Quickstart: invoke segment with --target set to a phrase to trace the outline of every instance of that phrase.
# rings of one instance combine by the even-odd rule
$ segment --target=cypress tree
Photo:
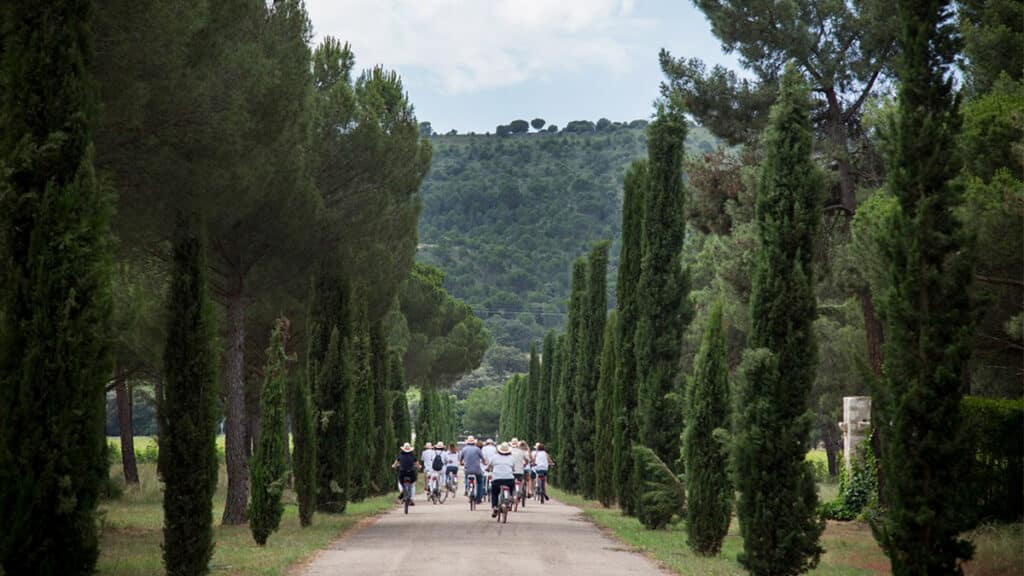
[[[525,437],[531,440],[535,440],[539,435],[539,420],[538,416],[539,400],[541,396],[541,387],[542,371],[539,357],[538,356],[536,342],[532,342],[530,350],[530,359],[528,377],[528,388],[526,394],[526,424]]]
[[[613,472],[617,499],[624,514],[635,515],[634,501],[637,492],[636,485],[632,480],[633,462],[631,446],[637,439],[637,387],[636,354],[634,345],[639,308],[636,295],[641,273],[643,212],[647,182],[647,161],[639,160],[632,163],[625,175],[622,224],[622,244],[618,265],[616,290],[618,347],[613,394],[614,413]]]
[[[517,415],[516,420],[516,436],[520,439],[526,439],[527,435],[529,406],[529,400],[528,396],[530,387],[529,374],[518,374],[516,390],[517,395],[516,404]]]
[[[212,501],[218,481],[218,462],[216,448],[218,385],[217,373],[218,357],[213,348],[215,328],[207,287],[207,265],[202,227],[191,217],[179,214],[175,234],[173,261],[167,305],[167,339],[164,351],[164,381],[157,408],[162,427],[160,439],[159,466],[164,484],[163,559],[167,574],[186,576],[207,574],[214,549],[212,518]]]
[[[681,110],[673,104],[661,102],[658,106],[656,118],[648,127],[648,189],[645,195],[641,238],[643,250],[640,279],[635,295],[638,311],[634,346],[637,361],[639,441],[653,450],[662,461],[672,463],[678,458],[682,410],[675,389],[678,376],[683,335],[692,315],[689,299],[689,278],[680,261],[685,229],[685,190],[682,179],[683,144],[686,136],[686,122]]]
[[[349,490],[353,458],[349,442],[353,429],[353,391],[346,353],[341,340],[340,331],[335,327],[330,334],[327,350],[316,381],[318,389],[316,453],[317,457],[317,509],[327,513],[343,513],[351,494]]]
[[[685,489],[681,481],[672,471],[651,449],[641,445],[634,445],[632,449],[633,464],[636,469],[633,474],[638,480],[639,491],[637,495],[637,518],[648,530],[664,529],[676,517],[685,514]]]
[[[596,244],[588,255],[583,324],[584,328],[581,339],[579,360],[574,390],[576,408],[573,433],[575,448],[575,466],[579,479],[581,495],[591,500],[595,495],[595,412],[596,394],[600,372],[600,364],[607,310],[606,279],[609,241],[603,241]]]
[[[305,527],[311,525],[316,505],[316,446],[315,442],[316,426],[307,376],[303,373],[292,378],[290,405],[293,439],[292,470],[301,526]]]
[[[551,401],[551,390],[553,373],[555,361],[555,349],[556,335],[554,330],[549,330],[543,339],[539,389],[535,398],[537,425],[536,432],[533,439],[539,442],[548,442],[551,437],[551,423],[554,407]]]
[[[285,410],[285,384],[287,377],[287,360],[286,347],[288,339],[289,321],[283,317],[276,320],[267,352],[267,364],[264,370],[264,384],[261,396],[262,426],[257,449],[250,467],[251,497],[249,505],[249,526],[257,545],[264,545],[269,535],[277,530],[283,513],[282,494],[288,482],[288,467],[286,459],[287,437]]]
[[[573,433],[574,429],[574,418],[577,408],[575,404],[575,384],[580,344],[585,328],[583,324],[584,306],[586,295],[586,260],[581,257],[574,261],[572,268],[572,293],[570,299],[569,313],[565,347],[563,353],[563,368],[561,377],[559,429],[558,440],[559,447],[558,460],[563,464],[558,471],[558,480],[561,488],[574,493],[578,487],[578,479],[572,466],[576,463]]]
[[[549,435],[542,440],[553,447],[557,447],[560,409],[559,405],[563,366],[563,356],[564,334],[556,334],[554,338],[553,355],[553,363],[550,384],[548,388],[548,400],[550,407],[550,416],[548,425]],[[553,448],[547,448],[553,454],[557,454],[557,450]]]
[[[98,554],[95,513],[101,485],[106,478],[104,386],[111,373],[110,349],[111,329],[109,202],[93,171],[92,144],[95,98],[91,76],[93,2],[86,0],[51,2],[16,0],[0,6],[0,164],[0,348],[0,519],[0,570],[12,574],[91,574]]]
[[[419,409],[417,413],[415,430],[418,445],[414,447],[418,450],[422,448],[424,443],[428,441],[432,442],[435,435],[437,423],[440,417],[438,413],[439,408],[437,404],[436,391],[426,388],[420,389],[420,396]]]
[[[703,335],[692,378],[686,392],[686,425],[683,442],[683,454],[686,465],[687,511],[686,529],[690,548],[699,555],[713,556],[718,554],[730,523],[732,507],[733,490],[728,474],[727,447],[723,437],[730,428],[731,419],[726,342],[722,326],[722,304],[715,302]]]
[[[817,203],[822,181],[811,159],[812,137],[807,90],[798,71],[790,64],[785,70],[764,143],[766,149],[756,206],[756,218],[760,242],[751,297],[750,352],[743,367],[744,381],[738,395],[738,414],[735,444],[735,482],[740,494],[737,510],[745,548],[738,560],[755,575],[799,574],[816,566],[822,550],[818,541],[824,525],[816,515],[817,501],[813,473],[805,458],[809,437],[808,398],[815,375],[816,355],[812,324],[816,314],[812,257],[819,213]]]
[[[383,493],[393,485],[390,480],[392,470],[390,466],[393,461],[392,447],[395,443],[395,432],[392,414],[392,398],[389,392],[391,382],[388,374],[389,366],[386,336],[384,332],[383,321],[374,322],[371,336],[372,370],[374,385],[374,420],[377,426],[376,431],[377,440],[375,444],[372,485],[375,493]]]
[[[613,391],[618,354],[617,329],[617,313],[613,310],[609,315],[605,327],[599,370],[600,374],[595,403],[595,458],[592,464],[594,469],[595,481],[595,496],[605,506],[610,506],[615,500],[613,460],[608,457],[608,449],[612,447],[614,435],[614,404]]]
[[[375,422],[375,393],[372,366],[372,354],[370,328],[368,321],[365,295],[361,294],[357,297],[357,313],[354,334],[349,348],[351,357],[353,397],[352,404],[352,426],[348,440],[350,445],[352,463],[350,477],[352,501],[362,501],[370,494],[373,475],[372,464],[374,460],[375,445],[380,439],[374,438]]]
[[[889,187],[899,204],[884,245],[891,284],[882,309],[886,324],[884,389],[876,393],[878,414],[872,421],[884,423],[882,468],[885,472],[884,490],[889,510],[874,529],[896,575],[960,574],[962,562],[973,555],[972,545],[959,537],[972,520],[962,482],[973,456],[961,432],[960,402],[964,393],[974,325],[968,287],[972,277],[969,244],[956,213],[962,188],[956,179],[962,163],[956,142],[962,122],[950,68],[955,58],[955,14],[950,2],[935,0],[907,0],[896,3],[901,27],[897,73],[901,82],[889,153]]]
[[[398,351],[391,350],[389,354],[389,362],[390,366],[388,373],[393,404],[392,417],[394,421],[395,441],[393,445],[385,447],[389,453],[394,452],[405,442],[411,442],[411,419],[406,392],[404,367],[401,355]]]

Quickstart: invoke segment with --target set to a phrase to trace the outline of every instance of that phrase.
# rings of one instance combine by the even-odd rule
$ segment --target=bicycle
[[[440,477],[435,479],[435,486],[437,502],[439,504],[444,504],[447,499],[448,495],[448,489],[442,490],[441,488]]]
[[[519,488],[519,492],[518,497],[521,503],[521,507],[525,508],[528,495],[528,487],[525,480]]]
[[[446,475],[446,499],[449,495],[454,498],[457,492],[457,478],[456,473],[448,472]]]
[[[522,480],[517,478],[515,481],[515,485],[513,503],[513,511],[518,511],[519,504],[520,500],[520,494],[523,493],[522,488]]]
[[[436,505],[442,503],[438,480],[435,476],[431,475],[428,479],[428,496],[431,502]]]
[[[470,505],[470,510],[475,512],[476,506],[476,497],[477,493],[476,486],[476,475],[467,473],[467,479],[469,483],[469,490],[468,490]]]
[[[538,473],[537,482],[537,486],[535,490],[535,496],[542,504],[549,499],[546,493],[546,473],[542,475]]]
[[[498,513],[496,516],[496,521],[502,523],[507,523],[509,509],[513,506],[513,499],[510,494],[508,486],[502,486],[498,502]]]
[[[412,480],[406,477],[403,481],[403,489],[402,498],[404,506],[404,513],[408,515],[411,501],[412,501]]]

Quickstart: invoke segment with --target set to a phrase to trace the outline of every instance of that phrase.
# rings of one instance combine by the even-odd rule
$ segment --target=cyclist
[[[438,441],[434,446],[434,454],[433,458],[430,462],[424,461],[424,466],[429,467],[428,474],[428,485],[432,479],[435,483],[435,490],[439,493],[442,488],[442,473],[445,467],[445,446],[442,441]]]
[[[534,483],[535,473],[532,467],[532,454],[528,444],[524,439],[520,443],[520,447],[526,455],[526,461],[524,465],[524,486],[527,492],[527,498],[532,498],[534,487]]]
[[[447,480],[447,475],[451,474],[454,478],[453,490],[457,490],[457,486],[459,465],[459,454],[455,442],[448,445],[447,451],[445,454],[445,466],[446,482]]]
[[[421,455],[420,461],[422,470],[429,471],[430,467],[434,460],[436,454],[433,443],[427,442]],[[429,487],[430,473],[424,475],[425,482],[424,491],[429,492]]]
[[[483,466],[487,464],[483,456],[481,449],[477,447],[475,438],[470,435],[465,446],[462,450],[459,458],[464,467],[466,476],[473,475],[476,480],[476,494],[468,496],[475,497],[477,503],[482,502],[483,488]]]
[[[410,488],[412,492],[410,505],[415,505],[415,487],[417,479],[416,471],[420,464],[413,452],[413,448],[409,442],[403,444],[400,452],[393,463],[391,468],[398,468],[398,474],[399,500],[401,502],[404,480],[408,479],[411,483]]]
[[[502,486],[509,487],[510,495],[514,487],[514,476],[513,469],[514,461],[508,443],[502,443],[498,447],[495,455],[488,465],[488,470],[492,471],[493,477],[491,488],[491,495],[492,517],[496,517],[498,513],[498,502],[501,492]]]
[[[523,481],[525,465],[529,458],[527,454],[520,446],[520,442],[517,438],[513,438],[511,444],[510,453],[513,459],[514,464],[513,469],[514,478],[520,482],[521,489],[526,489],[522,483]]]
[[[534,469],[538,477],[546,480],[550,466],[554,465],[554,463],[547,452],[543,443],[538,443],[533,454],[533,459]]]

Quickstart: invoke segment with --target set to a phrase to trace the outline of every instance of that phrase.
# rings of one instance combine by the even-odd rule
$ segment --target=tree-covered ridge
[[[546,331],[563,323],[569,289],[568,270],[573,259],[587,251],[594,241],[612,239],[609,274],[616,274],[621,215],[621,194],[626,166],[646,154],[645,122],[635,122],[583,133],[543,132],[512,136],[468,135],[432,136],[434,152],[431,170],[421,189],[424,205],[419,227],[420,247],[418,259],[442,267],[446,273],[445,288],[474,307],[494,335],[496,343],[528,351],[531,342],[542,340]],[[685,142],[690,152],[713,150],[717,141],[702,128],[694,128]]]

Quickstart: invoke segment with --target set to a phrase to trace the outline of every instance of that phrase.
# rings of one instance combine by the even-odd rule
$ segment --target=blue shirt
[[[466,473],[483,474],[482,464],[483,454],[480,448],[474,445],[467,445],[461,450],[460,458],[464,465]]]

